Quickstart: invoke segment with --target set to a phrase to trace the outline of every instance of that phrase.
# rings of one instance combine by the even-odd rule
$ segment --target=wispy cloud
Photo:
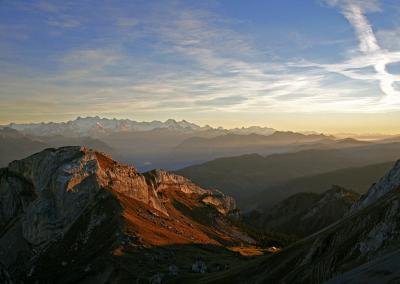
[[[394,86],[395,82],[400,80],[400,77],[389,73],[386,66],[391,63],[400,61],[400,52],[391,52],[380,47],[372,27],[365,15],[367,13],[380,11],[380,7],[378,1],[370,0],[363,1],[355,0],[327,0],[329,4],[339,7],[346,18],[353,27],[357,36],[359,43],[359,50],[361,54],[354,57],[343,64],[325,65],[323,67],[331,71],[340,73],[353,79],[364,80],[379,80],[380,90],[384,93],[384,97],[380,100],[379,104],[370,109],[375,110],[381,108],[385,110],[389,108],[398,107],[400,103],[400,92]],[[369,67],[373,66],[376,74],[364,74],[354,71],[358,69]]]
[[[303,59],[296,54],[289,58],[266,55],[265,49],[273,39],[266,38],[267,46],[260,48],[254,35],[244,33],[232,19],[227,19],[206,9],[185,6],[181,1],[172,5],[162,4],[146,6],[146,12],[135,13],[135,9],[121,9],[115,6],[103,8],[108,17],[89,14],[86,19],[70,13],[70,6],[56,6],[48,2],[39,2],[35,7],[45,13],[44,23],[60,32],[59,39],[66,33],[70,44],[52,57],[42,57],[52,66],[52,72],[45,73],[34,70],[12,79],[0,76],[3,94],[13,95],[20,93],[30,98],[29,103],[48,101],[64,111],[70,113],[66,106],[74,106],[75,113],[118,112],[152,112],[156,114],[161,111],[179,112],[186,113],[215,111],[219,113],[231,112],[377,112],[399,108],[399,88],[395,87],[400,77],[387,71],[386,65],[400,60],[400,54],[395,47],[389,51],[379,41],[391,31],[376,33],[365,15],[382,10],[377,1],[328,0],[328,4],[338,9],[353,28],[358,42],[357,47],[349,47],[348,37],[343,39],[336,37],[316,42],[321,51],[335,44],[345,42],[348,49],[344,60],[327,63]],[[288,36],[297,41],[296,50],[315,46],[312,36],[305,37],[295,29]]]
[[[379,51],[381,47],[379,47],[375,36],[371,26],[366,18],[364,14],[366,9],[363,8],[360,4],[355,2],[348,1],[344,5],[342,9],[344,15],[354,28],[358,38],[360,51],[366,53],[374,53]]]

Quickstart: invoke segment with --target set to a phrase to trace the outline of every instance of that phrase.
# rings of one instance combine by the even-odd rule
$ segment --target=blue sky
[[[0,123],[60,120],[71,119],[79,115],[95,115],[143,120],[175,118],[191,120],[203,124],[234,126],[258,124],[293,129],[313,129],[331,131],[366,131],[365,121],[378,121],[375,131],[392,132],[400,130],[395,122],[400,116],[400,5],[397,0],[343,0],[195,1],[35,1],[2,0],[0,4],[0,97]]]

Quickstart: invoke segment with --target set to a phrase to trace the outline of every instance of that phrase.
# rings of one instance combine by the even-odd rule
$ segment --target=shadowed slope
[[[201,283],[320,283],[337,276],[337,280],[344,279],[351,279],[351,275],[361,275],[368,278],[368,273],[374,271],[374,259],[376,265],[383,265],[381,257],[388,266],[383,279],[397,279],[395,274],[400,268],[397,254],[390,254],[399,249],[400,232],[400,224],[398,220],[400,197],[399,161],[393,169],[368,192],[354,207],[350,214],[338,222],[321,231],[302,240],[274,255],[260,258],[232,272],[223,273],[218,276],[201,279]],[[362,272],[360,265],[370,262]],[[345,272],[350,272],[342,278],[338,276]],[[377,191],[381,191],[383,195],[377,195]]]
[[[306,150],[293,153],[276,154],[265,157],[257,154],[247,155],[218,159],[198,165],[192,166],[176,171],[177,173],[190,179],[201,186],[220,189],[225,193],[235,197],[240,205],[248,205],[252,203],[257,203],[261,199],[270,200],[269,206],[295,193],[294,191],[285,196],[279,196],[279,192],[272,192],[273,189],[291,180],[335,171],[346,168],[363,167],[369,165],[392,161],[400,154],[400,143],[391,143],[389,144],[374,144],[356,147],[333,149],[322,149]],[[280,199],[272,200],[277,194]],[[265,191],[265,195],[260,198],[257,193],[261,196]],[[250,200],[252,196],[256,196],[254,200]],[[271,190],[271,194],[267,193]]]
[[[313,233],[341,219],[355,202],[359,199],[359,194],[349,190],[333,185],[331,189],[321,194],[304,192],[296,194],[280,202],[271,208],[266,210],[261,213],[255,214],[249,214],[246,220],[249,224],[253,224],[258,227],[267,231],[272,231],[304,237]]]

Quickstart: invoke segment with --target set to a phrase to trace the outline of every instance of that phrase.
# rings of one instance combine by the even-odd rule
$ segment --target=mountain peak
[[[396,189],[400,187],[400,160],[398,160],[392,169],[368,190],[368,192],[362,196],[358,202],[353,206],[351,212],[364,208],[373,203],[382,197],[389,192]]]
[[[174,119],[168,119],[164,122],[167,124],[175,124],[178,122]]]
[[[185,194],[193,194],[201,196],[209,196],[222,199],[216,208],[220,213],[226,213],[235,208],[234,202],[219,192],[203,189],[195,185],[184,177],[161,170],[155,170],[141,175],[134,167],[121,164],[115,161],[108,155],[85,147],[75,146],[69,146],[56,149],[50,148],[24,159],[11,162],[8,167],[7,171],[23,178],[34,186],[35,195],[40,197],[42,193],[49,191],[57,195],[56,198],[62,198],[64,206],[69,203],[70,210],[75,209],[79,213],[81,207],[77,208],[73,202],[81,198],[87,202],[103,187],[111,192],[115,192],[144,203],[156,210],[168,215],[163,199],[160,199],[159,194],[165,190],[167,185]],[[92,180],[89,188],[84,183],[88,182],[88,178]],[[76,193],[72,195],[65,195],[65,192]]]
[[[84,268],[106,262],[108,266],[120,272],[114,258],[126,254],[142,253],[140,249],[156,246],[164,246],[197,244],[219,246],[237,245],[241,243],[254,244],[255,241],[233,224],[228,216],[236,207],[233,199],[217,191],[200,188],[185,178],[162,170],[156,170],[142,174],[133,167],[116,162],[109,155],[84,147],[71,146],[59,148],[49,148],[22,160],[12,161],[8,167],[0,170],[0,235],[0,243],[2,243],[0,273],[3,265],[10,271],[18,271],[12,275],[17,279],[37,279],[45,276],[50,265],[57,271],[69,269],[68,261],[84,262]],[[98,276],[104,272],[101,265],[97,270]]]

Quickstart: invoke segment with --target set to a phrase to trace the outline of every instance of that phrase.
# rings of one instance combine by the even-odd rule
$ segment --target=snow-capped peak
[[[208,125],[202,127],[194,123],[184,120],[178,121],[173,119],[169,119],[163,122],[158,120],[150,121],[135,121],[127,119],[110,119],[97,116],[91,117],[82,117],[78,116],[75,120],[71,120],[66,122],[59,122],[20,124],[11,123],[7,126],[24,134],[39,136],[46,136],[59,135],[76,137],[89,135],[94,137],[123,131],[149,131],[162,128],[185,132],[210,131],[210,130],[221,131],[225,133],[230,133],[242,135],[254,134],[265,135],[272,135],[276,130],[271,128],[255,126],[230,129],[226,129],[222,127],[214,128]]]

